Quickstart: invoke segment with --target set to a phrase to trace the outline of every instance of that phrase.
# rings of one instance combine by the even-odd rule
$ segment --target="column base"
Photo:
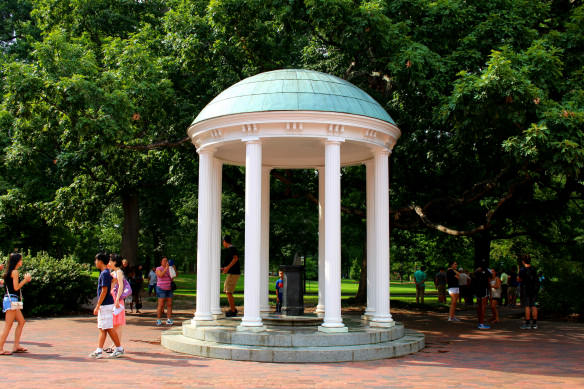
[[[197,318],[193,318],[191,321],[191,325],[194,327],[208,327],[221,325],[218,321],[213,319],[209,320],[202,320]]]
[[[269,306],[264,306],[260,307],[260,312],[271,312],[271,307]]]
[[[320,332],[327,333],[344,333],[348,332],[348,327],[347,327],[342,324],[340,325],[342,326],[334,327],[325,327],[324,325],[320,325],[318,328],[319,333]]]
[[[242,324],[236,327],[236,329],[237,332],[254,332],[254,333],[258,332],[262,332],[267,331],[267,327],[263,325],[257,326],[246,326]]]
[[[386,317],[374,317],[370,319],[369,324],[370,327],[377,327],[388,328],[393,327],[395,326],[395,322],[390,316]]]
[[[219,307],[215,308],[213,308],[211,309],[211,313],[213,316],[216,315],[222,315],[224,313],[222,309]]]
[[[317,313],[323,313],[325,312],[325,308],[324,304],[319,304],[316,306],[315,313],[319,314]]]

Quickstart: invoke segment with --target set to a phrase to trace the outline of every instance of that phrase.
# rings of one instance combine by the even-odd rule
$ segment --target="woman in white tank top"
[[[491,292],[491,308],[492,314],[491,323],[499,323],[499,314],[497,306],[501,299],[502,290],[500,278],[497,276],[497,272],[491,268],[492,278],[490,282]]]

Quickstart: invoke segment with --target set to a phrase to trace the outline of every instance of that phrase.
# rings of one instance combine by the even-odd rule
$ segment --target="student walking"
[[[112,277],[112,281],[111,294],[114,299],[113,320],[113,327],[118,337],[120,345],[122,344],[123,330],[126,324],[125,309],[125,303],[123,297],[125,278],[123,271],[121,270],[122,262],[122,257],[117,254],[111,254],[109,263],[108,264],[108,268]],[[115,350],[115,346],[113,345],[104,351],[112,354]]]
[[[3,311],[5,314],[5,323],[3,332],[0,338],[0,355],[11,355],[14,353],[25,353],[29,350],[20,346],[21,337],[25,323],[24,317],[22,313],[22,306],[18,304],[19,300],[19,295],[22,296],[22,287],[31,281],[31,275],[27,273],[22,281],[20,281],[18,269],[23,265],[23,260],[21,254],[17,253],[10,254],[8,263],[3,277],[4,285],[7,293],[3,300]],[[13,347],[11,352],[4,350],[4,345],[15,320],[19,323],[15,331]]]
[[[425,283],[427,276],[425,272],[426,268],[425,266],[420,266],[422,267],[415,272],[414,273],[414,278],[416,286],[416,304],[420,304],[418,303],[424,304],[425,284]]]
[[[98,283],[97,292],[98,300],[93,312],[97,317],[97,324],[99,331],[98,346],[96,350],[89,355],[92,358],[99,359],[103,358],[103,347],[108,335],[112,340],[116,348],[110,356],[116,358],[120,357],[124,354],[124,350],[121,345],[113,324],[114,299],[111,293],[112,277],[107,267],[110,259],[108,255],[104,253],[98,253],[95,259],[95,266],[100,272]]]
[[[459,280],[460,274],[457,270],[457,262],[452,260],[449,264],[449,268],[447,272],[447,277],[448,291],[451,298],[451,303],[449,313],[449,322],[457,322],[461,321],[455,316],[456,309],[456,305],[459,297],[460,292],[459,285]]]
[[[167,257],[162,257],[161,264],[156,270],[157,282],[156,290],[158,299],[157,312],[157,320],[156,325],[161,327],[162,323],[161,318],[163,310],[166,306],[167,319],[165,324],[169,325],[173,325],[172,314],[173,297],[172,280],[170,273],[170,265]]]

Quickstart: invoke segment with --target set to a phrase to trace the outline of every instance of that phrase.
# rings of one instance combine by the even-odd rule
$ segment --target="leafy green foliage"
[[[24,255],[23,266],[20,271],[21,274],[31,273],[32,281],[23,288],[24,307],[26,312],[35,316],[50,316],[77,311],[81,304],[87,303],[95,293],[95,286],[91,279],[88,267],[80,264],[68,256],[61,259],[56,259],[43,252],[33,255]]]

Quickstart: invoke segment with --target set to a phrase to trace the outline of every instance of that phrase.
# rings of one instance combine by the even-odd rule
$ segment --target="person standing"
[[[507,273],[503,270],[503,271],[500,276],[501,286],[501,306],[507,306],[509,302],[508,295],[508,281],[509,277]]]
[[[156,290],[157,279],[156,272],[156,268],[157,267],[153,266],[150,271],[148,275],[149,284],[148,285],[148,297],[152,296],[152,293],[157,291]]]
[[[418,303],[424,304],[425,284],[425,283],[427,276],[425,272],[426,268],[425,266],[421,266],[421,268],[417,270],[414,274],[414,279],[416,287],[416,304],[420,304]]]
[[[455,316],[456,309],[456,305],[460,294],[459,283],[460,274],[457,270],[457,262],[452,260],[449,264],[449,268],[447,272],[447,277],[448,291],[451,298],[451,303],[449,311],[449,322],[457,322],[461,321]]]
[[[517,273],[515,269],[511,269],[508,276],[508,303],[511,307],[515,307],[516,306],[517,296],[517,290],[518,284],[517,277]]]
[[[25,323],[24,317],[20,308],[12,308],[12,303],[20,301],[18,295],[21,295],[21,290],[23,286],[31,282],[31,275],[27,273],[24,275],[24,279],[20,281],[18,269],[23,265],[23,259],[21,253],[10,253],[8,264],[3,277],[4,284],[7,294],[3,300],[3,311],[5,314],[5,323],[3,332],[0,338],[0,355],[11,355],[14,353],[25,353],[29,350],[20,346],[20,341]],[[13,347],[11,352],[4,350],[4,345],[15,320],[19,323],[15,331]]]
[[[490,282],[490,273],[485,269],[478,267],[474,273],[474,279],[472,280],[472,284],[474,287],[474,292],[477,298],[477,305],[478,329],[485,330],[492,328],[485,324],[485,319],[487,300],[489,294]]]
[[[164,309],[166,307],[167,320],[166,325],[173,325],[172,315],[173,293],[171,283],[172,283],[172,279],[170,275],[170,266],[167,257],[162,257],[161,264],[156,270],[157,282],[156,290],[158,299],[157,312],[157,320],[156,325],[158,326],[162,325],[161,317]]]
[[[521,305],[525,310],[525,321],[521,328],[522,329],[538,329],[537,320],[538,312],[536,304],[540,285],[536,269],[531,264],[531,258],[528,254],[521,256],[521,259],[523,266],[518,275],[518,280],[520,283],[520,293]]]
[[[100,272],[98,283],[97,292],[98,300],[93,312],[97,317],[97,322],[99,331],[98,346],[96,350],[89,355],[92,358],[99,359],[103,358],[103,347],[108,334],[113,341],[116,348],[110,356],[115,358],[120,357],[124,354],[124,350],[121,345],[113,324],[114,299],[111,293],[112,277],[107,267],[110,259],[108,255],[104,253],[98,253],[95,259],[95,266]]]
[[[499,314],[497,306],[501,301],[502,291],[502,282],[498,276],[495,269],[491,269],[490,291],[491,301],[490,300],[492,316],[491,323],[499,323]]]
[[[239,278],[240,278],[241,272],[237,248],[233,246],[232,241],[230,236],[226,235],[223,240],[223,249],[221,255],[221,263],[222,267],[221,270],[223,274],[227,274],[224,284],[224,292],[226,293],[229,304],[230,310],[225,313],[225,317],[233,317],[237,315],[237,311],[233,295]]]
[[[134,274],[132,288],[133,303],[135,304],[136,308],[136,313],[141,314],[140,309],[142,309],[142,292],[144,280],[144,276],[142,268],[142,265],[137,265],[134,270]]]
[[[281,313],[283,297],[283,278],[284,274],[282,270],[279,270],[278,274],[279,276],[278,281],[277,279],[275,287],[276,289],[276,299],[277,297],[276,306],[276,311],[277,313]]]
[[[446,287],[447,281],[446,272],[444,268],[440,268],[438,273],[436,274],[434,282],[436,288],[438,292],[438,302],[441,303],[446,303]]]
[[[470,279],[465,272],[463,268],[459,268],[461,269],[458,269],[459,273],[459,288],[460,292],[459,297],[459,301],[462,305],[463,298],[466,298],[467,295],[470,282],[469,283]]]

